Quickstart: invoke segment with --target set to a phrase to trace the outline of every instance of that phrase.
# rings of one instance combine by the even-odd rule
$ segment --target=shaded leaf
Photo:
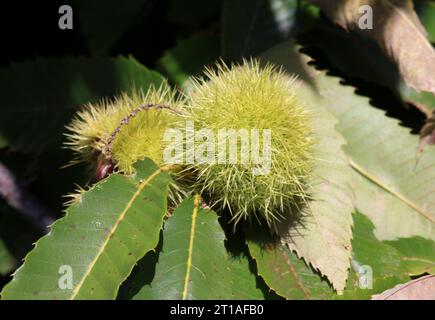
[[[311,268],[306,265],[304,261],[298,258],[296,254],[292,252],[285,246],[278,243],[267,243],[267,238],[263,235],[259,237],[258,232],[253,239],[248,235],[248,245],[250,253],[256,263],[258,271],[258,275],[262,277],[268,286],[279,295],[287,299],[330,299],[335,295],[327,280],[323,279]]]
[[[431,113],[435,111],[435,95],[429,92],[417,92],[406,86],[402,84],[398,87],[401,95],[405,101],[410,103],[416,107],[428,117],[430,117]]]
[[[227,60],[239,60],[243,57],[248,57],[259,53],[275,45],[291,35],[295,24],[295,20],[297,4],[297,0],[224,0],[222,27],[223,32],[222,53],[223,58]]]
[[[117,299],[122,300],[131,300],[145,285],[149,285],[153,279],[155,272],[155,268],[158,260],[158,256],[161,249],[161,240],[155,250],[156,251],[151,251],[146,254],[137,264],[128,278],[124,281],[119,290]]]
[[[174,211],[173,215],[165,224],[163,235],[163,245],[159,257],[154,278],[150,284],[143,287],[134,298],[139,299],[230,299],[234,296],[238,298],[259,298],[261,293],[255,286],[255,277],[250,272],[247,264],[242,260],[234,260],[230,261],[224,246],[225,235],[219,223],[215,212],[201,207],[200,199],[197,195],[183,201],[179,207]],[[235,286],[244,284],[243,292]]]
[[[424,91],[435,93],[435,78],[431,70],[435,70],[435,52],[427,38],[426,32],[413,8],[413,4],[411,0],[384,0],[380,1],[362,0],[335,1],[315,0],[309,0],[313,3],[319,5],[324,12],[336,23],[346,29],[352,30],[365,35],[374,39],[379,45],[390,57],[396,61],[401,74],[408,85],[412,88],[419,92]],[[373,29],[360,28],[359,24],[363,13],[359,11],[362,5],[370,5],[373,13]]]
[[[435,275],[427,275],[429,276],[422,277],[397,286],[384,292],[381,294],[373,296],[372,300],[435,300]]]
[[[21,261],[32,248],[32,243],[42,236],[44,235],[39,228],[36,228],[28,219],[24,218],[21,214],[11,207],[0,201],[0,242],[2,242],[3,249],[3,262],[7,268],[3,267],[6,275],[18,267]]]
[[[4,200],[9,207],[13,208],[31,222],[43,232],[46,230],[47,226],[53,223],[54,221],[52,214],[36,197],[20,184],[17,178],[11,170],[0,161],[0,198]]]
[[[14,269],[16,264],[16,260],[13,256],[9,251],[3,239],[0,239],[0,275],[3,276],[7,275],[10,272]]]
[[[356,78],[375,83],[391,90],[397,100],[402,102],[404,109],[406,103],[410,103],[427,116],[435,109],[435,95],[429,92],[417,92],[406,85],[403,80],[395,64],[382,50],[373,39],[365,37],[355,32],[345,32],[344,30],[325,25],[319,25],[308,33],[303,35],[300,39],[301,44],[309,49],[313,47],[321,50],[331,65],[352,78]]]
[[[416,6],[416,11],[420,19],[428,34],[428,38],[430,42],[434,43],[435,41],[435,3],[431,1],[425,0],[423,1],[419,1],[415,4]]]
[[[374,40],[360,35],[355,32],[347,32],[339,28],[323,24],[319,24],[309,32],[301,36],[299,40],[304,47],[320,49],[322,53],[331,65],[352,78],[357,78],[384,86],[396,93],[400,80],[400,75],[395,64],[384,53]]]
[[[110,50],[120,39],[125,32],[132,26],[139,16],[147,0],[130,0],[120,5],[118,1],[109,0],[94,0],[92,1],[74,1],[73,5],[74,13],[77,13],[78,19],[80,23],[80,27],[85,36],[85,39],[92,54],[98,55],[107,54]]]
[[[254,274],[250,270],[248,257],[241,255],[239,256],[230,257],[230,263],[231,285],[231,299],[238,300],[257,300],[264,299],[263,293],[260,289],[256,288],[256,278]]]
[[[218,59],[220,47],[218,35],[216,33],[209,31],[208,31],[195,34],[189,38],[185,39],[179,41],[176,47],[165,52],[162,58],[159,59],[158,64],[159,70],[174,83],[181,87],[190,76],[195,76],[201,73],[204,67],[213,63]]]
[[[166,222],[163,235],[163,245],[156,268],[156,274],[151,284],[142,288],[134,298],[139,299],[223,299],[230,296],[230,289],[228,285],[228,271],[227,256],[224,245],[225,236],[217,220],[217,215],[212,211],[205,210],[201,206],[200,199],[197,194],[195,197],[184,200],[174,212],[172,217]]]
[[[5,148],[8,144],[6,140],[1,134],[0,132],[0,149]]]
[[[83,58],[39,59],[29,62],[14,64],[7,68],[0,70],[0,83],[2,90],[0,96],[2,100],[0,107],[0,133],[8,141],[11,148],[29,151],[40,151],[45,147],[54,145],[58,146],[63,138],[64,125],[69,121],[76,110],[84,104],[95,102],[104,97],[110,97],[123,91],[129,92],[133,87],[140,88],[146,91],[150,85],[159,86],[164,80],[158,73],[150,71],[132,58],[119,57],[95,59]]]
[[[132,179],[115,173],[82,194],[80,201],[67,209],[66,216],[55,223],[49,234],[38,241],[26,258],[23,265],[16,272],[12,280],[2,291],[2,299],[114,299],[120,285],[130,273],[135,263],[149,251],[156,247],[166,208],[167,187],[170,179],[168,174],[159,169],[149,160],[139,161],[135,166],[137,173]],[[60,280],[63,271],[59,271],[63,265],[72,271],[72,287],[62,287]]]
[[[170,22],[175,23],[181,24],[198,25],[202,24],[206,22],[214,17],[219,15],[222,6],[223,0],[210,0],[206,1],[200,0],[172,0],[169,6],[167,18]]]

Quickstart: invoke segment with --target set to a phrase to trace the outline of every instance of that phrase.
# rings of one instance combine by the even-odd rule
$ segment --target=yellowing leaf
[[[280,235],[284,243],[328,279],[339,293],[344,289],[350,265],[352,213],[353,209],[351,194],[351,171],[342,147],[345,143],[343,137],[335,130],[336,120],[325,108],[326,101],[314,91],[308,82],[301,82],[297,92],[301,102],[312,114],[312,126],[316,144],[314,148],[315,153],[315,161],[312,180],[310,180],[312,200],[308,201],[306,211],[300,222],[289,225],[283,225],[280,231]],[[292,74],[297,73],[302,81],[309,78],[304,75],[304,70],[298,63],[302,65],[301,56],[295,53],[292,46],[285,43],[266,52],[262,56],[263,60],[282,65]]]
[[[348,141],[345,150],[349,157],[351,165],[354,169],[353,182],[356,209],[369,216],[375,225],[375,233],[379,240],[392,240],[402,237],[420,236],[435,240],[435,171],[433,167],[435,160],[435,149],[429,147],[421,156],[418,162],[415,157],[415,151],[419,145],[418,136],[410,134],[408,129],[400,126],[397,120],[386,117],[384,112],[371,106],[367,98],[355,95],[353,88],[344,86],[339,84],[339,79],[322,74],[316,77],[320,93],[328,100],[328,107],[340,121],[337,128]]]
[[[301,257],[328,278],[335,289],[339,292],[343,291],[347,278],[351,255],[352,221],[352,215],[353,207],[350,188],[351,184],[351,171],[342,148],[346,141],[335,129],[336,119],[326,110],[322,98],[309,93],[310,88],[302,86],[297,90],[304,99],[305,107],[313,113],[312,126],[316,144],[314,148],[316,160],[314,166],[312,182],[310,181],[311,188],[309,192],[312,198],[307,204],[307,211],[300,222],[280,231],[284,242]]]
[[[356,209],[370,218],[375,226],[375,234],[379,240],[389,240],[417,236],[435,240],[435,171],[433,167],[435,160],[435,149],[429,148],[416,162],[415,155],[418,145],[418,136],[410,134],[409,130],[399,125],[397,120],[386,117],[385,112],[371,106],[368,98],[356,95],[352,87],[342,85],[338,78],[328,76],[323,72],[319,72],[305,64],[307,57],[301,54],[295,54],[293,44],[288,42],[272,50],[269,54],[275,61],[285,64],[287,71],[299,74],[306,84],[325,98],[326,106],[339,121],[337,129],[348,142],[344,147],[353,170],[352,187]]]

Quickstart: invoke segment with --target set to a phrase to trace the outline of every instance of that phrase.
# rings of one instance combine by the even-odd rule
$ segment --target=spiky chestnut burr
[[[175,94],[165,83],[158,89],[151,87],[146,94],[139,90],[133,90],[131,94],[123,93],[112,101],[104,100],[99,103],[87,105],[83,110],[79,111],[67,129],[68,129],[66,146],[76,152],[76,159],[72,162],[84,162],[89,163],[95,172],[96,180],[102,179],[113,170],[128,174],[134,174],[133,163],[146,157],[152,159],[157,165],[164,165],[163,158],[163,151],[165,147],[163,136],[166,128],[175,126],[182,104]],[[170,196],[174,202],[178,202],[183,193],[180,186],[174,183],[170,186]]]
[[[253,171],[258,165],[252,162],[232,164],[212,163],[195,163],[189,167],[197,173],[198,179],[194,186],[201,191],[209,194],[215,207],[229,208],[235,222],[255,217],[258,221],[265,221],[273,228],[280,219],[299,211],[300,207],[309,197],[306,191],[308,178],[311,173],[313,152],[313,138],[310,126],[310,114],[304,107],[304,102],[299,98],[295,78],[270,65],[262,67],[258,61],[253,60],[229,67],[222,63],[217,64],[214,69],[207,69],[204,76],[193,80],[193,88],[188,95],[186,105],[187,118],[193,121],[195,129],[209,128],[216,132],[221,128],[244,129],[256,129],[260,132],[267,129],[271,129],[271,165],[268,174],[258,175]],[[238,155],[242,152],[239,144]],[[260,146],[263,139],[260,134]]]

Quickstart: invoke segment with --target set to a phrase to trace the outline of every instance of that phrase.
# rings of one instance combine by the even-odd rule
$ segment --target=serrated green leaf
[[[399,252],[387,244],[376,239],[373,233],[373,225],[368,218],[359,213],[354,213],[354,224],[353,234],[354,238],[352,242],[353,247],[352,260],[352,269],[346,285],[346,288],[342,296],[336,297],[342,299],[369,299],[373,294],[381,292],[394,285],[408,279],[408,274],[401,269]]]
[[[264,299],[264,296],[260,289],[256,288],[256,279],[254,275],[250,270],[249,261],[248,257],[242,255],[240,256],[230,257],[230,261],[231,285],[232,294],[231,292],[231,299],[240,300],[255,300]]]
[[[313,149],[315,158],[309,193],[312,198],[307,203],[304,216],[299,223],[291,223],[280,231],[280,235],[285,243],[301,257],[329,279],[337,291],[342,291],[345,285],[350,264],[352,215],[353,208],[351,194],[351,170],[348,164],[347,159],[342,147],[346,143],[342,136],[335,130],[336,120],[325,108],[326,101],[316,94],[311,87],[301,82],[298,89],[298,96],[300,101],[312,115],[312,121],[311,126],[316,143]],[[280,64],[284,62],[274,53],[284,53],[290,59],[290,55],[286,48],[279,47],[262,55],[263,59]]]
[[[257,233],[254,240],[250,240],[247,242],[251,256],[256,263],[259,275],[263,278],[267,285],[279,295],[287,299],[329,299],[334,296],[333,290],[325,279],[322,280],[320,276],[301,259],[298,258],[296,254],[290,251],[286,246],[274,243],[264,245],[267,241],[265,235],[261,236]]]
[[[379,240],[391,240],[401,237],[408,237],[419,236],[435,240],[435,172],[432,168],[435,161],[435,149],[428,147],[417,163],[415,156],[418,145],[418,136],[411,135],[407,129],[399,125],[397,120],[386,117],[384,111],[371,107],[368,98],[356,95],[353,88],[340,85],[339,79],[322,75],[315,76],[320,92],[328,102],[328,108],[340,121],[337,129],[341,132],[348,142],[345,149],[354,170],[353,186],[355,195],[355,205],[358,210],[371,218],[376,227],[375,233]]]
[[[281,65],[288,71],[292,73],[296,73],[304,82],[304,86],[320,92],[324,98],[324,107],[333,108],[342,108],[346,111],[342,114],[348,118],[344,119],[339,118],[340,122],[337,128],[343,135],[346,139],[348,144],[344,147],[351,159],[351,163],[355,169],[353,160],[365,159],[369,158],[381,172],[385,172],[387,177],[389,173],[393,173],[398,177],[403,173],[403,169],[386,162],[388,153],[392,146],[390,143],[380,144],[386,148],[385,152],[381,152],[382,162],[379,156],[372,150],[365,150],[361,147],[366,143],[374,143],[385,138],[385,134],[389,135],[389,131],[402,130],[407,130],[399,127],[396,121],[386,118],[383,113],[381,117],[377,117],[376,112],[381,113],[383,112],[369,107],[367,99],[355,95],[350,88],[342,86],[337,79],[328,76],[309,68],[306,63],[308,59],[304,56],[296,53],[292,42],[287,42],[269,51],[262,55],[263,58]],[[377,212],[377,215],[371,213],[376,227],[375,231],[376,235],[385,235],[395,233],[393,239],[399,236],[404,237],[411,237],[417,235],[422,235],[423,231],[431,232],[433,228],[430,224],[426,223],[423,228],[417,224],[420,215],[413,211],[408,202],[403,203],[402,198],[394,198],[396,206],[387,205]],[[384,196],[386,190],[380,189],[369,195],[363,193],[366,190],[356,187],[353,181],[354,189],[354,193],[358,203],[364,204],[372,208],[376,206],[377,202],[372,200],[376,196]],[[349,141],[347,134],[355,133],[355,126],[362,130],[365,128],[368,133],[375,127],[371,136],[369,135],[365,136],[360,134],[359,139]],[[354,108],[356,112],[364,112],[366,109],[375,113],[363,118],[358,118],[353,111]],[[398,218],[393,216],[398,214],[397,207],[405,204],[407,217],[403,215]],[[390,285],[401,278],[398,276],[396,280],[393,275],[393,277],[386,278],[386,282],[381,282],[384,289],[388,288],[387,283]],[[357,278],[352,271],[347,282],[354,283]],[[415,179],[409,174],[405,174],[404,184]],[[407,136],[389,137],[398,140],[413,137],[407,133]],[[381,124],[393,121],[394,125],[385,130],[385,127]],[[429,171],[428,181],[424,180],[428,187],[431,180],[431,171]],[[353,170],[353,175],[363,178],[361,174]],[[395,161],[400,161],[404,159],[403,155],[401,154]],[[279,285],[278,281],[270,286],[274,289]],[[408,156],[407,168],[415,162],[410,161]],[[306,296],[303,290],[299,290],[299,296]],[[348,152],[349,149],[359,153],[358,155]],[[403,146],[396,142],[396,150]],[[348,132],[340,129],[347,125]],[[366,106],[359,104],[362,98]],[[396,264],[400,266],[400,260],[396,258]],[[430,164],[426,161],[425,168],[429,168]],[[366,252],[367,258],[371,258],[370,253]],[[427,188],[426,191],[432,192],[432,188]],[[329,81],[327,86],[322,81]],[[370,212],[363,212],[370,217]],[[368,182],[368,185],[373,185],[373,183]],[[399,272],[405,273],[406,269]],[[421,192],[421,188],[416,191]],[[397,252],[395,256],[400,256]],[[293,297],[290,293],[289,298]],[[412,152],[406,155],[412,155]],[[316,290],[314,296],[317,296]],[[365,293],[364,297],[368,297]],[[409,222],[409,224],[403,222]]]
[[[243,255],[229,257],[230,271],[229,271],[231,279],[229,285],[231,288],[231,296],[227,299],[244,300],[257,300],[264,299],[264,294],[257,286],[255,273],[251,269],[249,263],[249,258]],[[154,252],[149,252],[138,264],[132,275],[123,285],[120,290],[120,294],[117,298],[124,299],[130,299],[137,294],[142,287],[146,285],[150,285],[155,272],[155,267],[158,260],[158,253]]]
[[[230,0],[225,0],[223,8],[222,19],[222,55],[225,60],[239,60],[244,57],[248,57],[259,53],[279,43],[291,35],[295,25],[295,19],[297,4],[297,0],[240,0],[236,1]]]
[[[14,275],[13,279],[1,292],[3,299],[115,299],[120,285],[130,273],[135,263],[149,251],[156,247],[166,210],[167,187],[170,180],[169,175],[158,168],[150,160],[146,159],[135,164],[136,175],[131,178],[116,174],[110,176],[84,193],[79,202],[67,209],[66,216],[55,223],[48,235],[40,239],[26,258],[24,263]],[[64,265],[72,271],[72,287],[63,287],[59,281],[62,276],[59,270]]]
[[[71,118],[74,112],[85,103],[95,102],[104,97],[110,97],[123,91],[130,92],[132,88],[147,90],[150,85],[160,86],[164,79],[157,73],[149,70],[132,58],[119,57],[94,59],[86,58],[55,58],[43,59],[11,65],[7,68],[0,70],[0,85],[2,89],[0,96],[2,100],[0,107],[0,133],[8,141],[11,148],[23,150],[40,152],[42,148],[51,145],[58,146],[63,139],[64,126]]]
[[[429,252],[435,243],[431,240],[421,244],[420,249],[415,252],[408,250],[398,251],[396,247],[412,248],[416,242],[416,238],[406,238],[391,242],[387,241],[381,242],[373,235],[374,226],[367,217],[359,213],[353,213],[354,223],[352,245],[352,266],[343,295],[337,295],[325,279],[316,273],[292,252],[283,246],[272,242],[267,243],[267,237],[263,236],[248,237],[248,246],[251,254],[257,265],[259,275],[263,278],[268,286],[282,296],[288,299],[369,299],[374,294],[382,292],[398,284],[409,280],[409,267],[407,261],[419,261],[420,267],[427,270],[433,265],[435,251]]]
[[[162,252],[160,254],[155,276],[151,284],[142,288],[134,298],[139,299],[224,299],[230,296],[230,289],[227,285],[228,280],[227,256],[224,245],[225,236],[217,220],[217,216],[214,212],[201,208],[200,197],[196,195],[183,201],[179,207],[175,210],[173,216],[165,223]]]
[[[306,87],[302,86],[297,91],[304,98],[304,103],[313,115],[312,120],[312,129],[316,144],[314,148],[316,162],[315,160],[309,192],[312,198],[307,204],[307,211],[299,224],[287,228],[286,233],[282,234],[285,243],[301,257],[328,278],[337,291],[343,291],[348,273],[351,252],[352,222],[352,213],[353,209],[350,186],[351,182],[351,170],[348,165],[346,157],[342,149],[345,141],[335,129],[336,120],[326,110],[323,105],[323,101],[310,94]]]
[[[225,235],[217,219],[217,215],[214,211],[202,208],[198,195],[183,201],[175,211],[173,215],[165,224],[163,235],[163,245],[156,268],[156,273],[150,285],[145,285],[134,298],[141,299],[228,299],[234,297],[247,299],[260,298],[261,293],[255,286],[255,277],[250,273],[248,265],[242,260],[230,260],[224,246]],[[243,291],[238,286],[245,285]]]
[[[339,79],[317,71],[307,65],[308,57],[295,53],[294,44],[287,42],[269,51],[265,56],[270,56],[273,61],[284,64],[287,71],[298,74],[311,87],[324,97],[325,106],[340,121],[336,128],[348,142],[344,148],[353,169],[352,187],[355,198],[354,202],[357,210],[370,217],[375,226],[375,233],[379,240],[392,240],[402,237],[420,236],[430,239],[435,239],[435,170],[431,169],[435,160],[435,148],[428,148],[416,163],[415,155],[418,145],[418,136],[412,135],[394,119],[386,117],[384,111],[371,107],[368,98],[356,95],[352,87],[341,85]]]

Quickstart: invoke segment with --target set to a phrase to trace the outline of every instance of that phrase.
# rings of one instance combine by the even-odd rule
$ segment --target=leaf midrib
[[[308,290],[304,285],[303,281],[302,280],[299,276],[294,267],[287,254],[287,252],[286,254],[282,248],[280,250],[283,258],[289,268],[290,272],[295,280],[296,284],[300,289],[307,300],[311,300],[311,296],[309,291]]]
[[[400,193],[392,189],[392,188],[385,184],[373,174],[368,171],[351,159],[348,160],[352,168],[360,174],[380,187],[384,190],[392,195],[404,203],[426,219],[435,224],[435,219],[427,212],[421,208],[416,204]]]
[[[110,230],[105,240],[98,251],[97,254],[89,266],[79,283],[74,289],[70,298],[71,301],[76,298],[79,293],[81,288],[88,277],[91,273],[97,262],[105,250],[110,240],[122,221],[129,210],[132,206],[134,202],[139,196],[144,189],[150,182],[153,179],[162,172],[162,169],[158,169],[147,178],[147,179],[140,183],[136,191],[120,215],[115,223]]]
[[[197,194],[194,198],[194,205],[192,215],[191,229],[190,230],[189,240],[188,255],[186,265],[186,273],[185,277],[184,282],[182,297],[183,300],[186,300],[187,297],[189,284],[190,274],[192,266],[192,257],[194,238],[195,238],[196,220],[198,211],[199,203],[199,195]]]

